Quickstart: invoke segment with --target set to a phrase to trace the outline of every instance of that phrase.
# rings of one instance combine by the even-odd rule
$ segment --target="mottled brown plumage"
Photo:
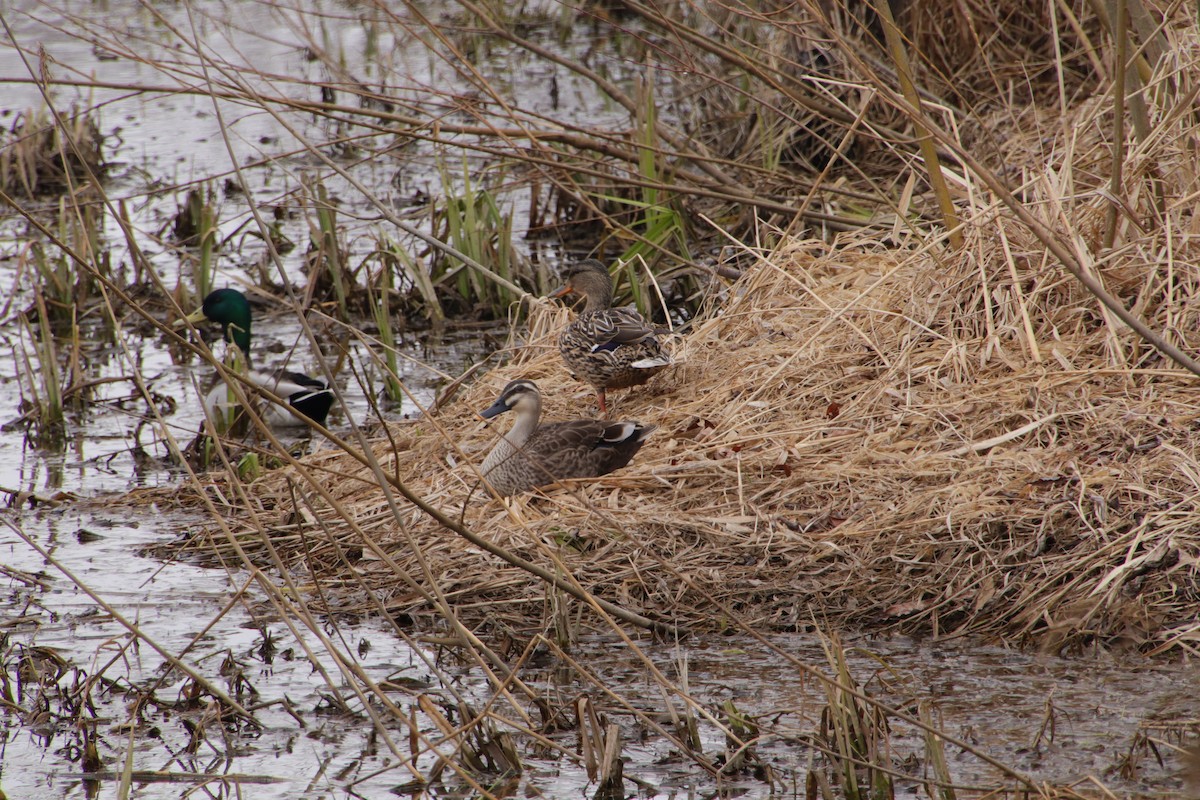
[[[517,380],[509,383],[494,404],[480,413],[486,419],[511,410],[517,411],[516,421],[487,456],[481,467],[483,475],[499,495],[508,496],[564,479],[599,477],[626,466],[656,426],[626,421],[619,422],[585,419],[539,425],[541,402],[539,388],[530,380]]]
[[[633,307],[612,308],[613,283],[606,267],[596,259],[587,259],[574,266],[567,274],[565,284],[549,296],[558,297],[573,293],[582,294],[586,299],[585,308],[560,336],[560,353],[573,375],[595,386],[601,413],[607,414],[605,393],[607,389],[620,389],[642,384],[673,363],[663,350],[656,332]]]

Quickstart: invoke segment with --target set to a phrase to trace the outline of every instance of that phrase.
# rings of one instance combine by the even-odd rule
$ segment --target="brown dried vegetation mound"
[[[1115,335],[1086,294],[1040,261],[1012,223],[995,221],[971,242],[976,255],[935,259],[929,253],[795,243],[770,256],[731,289],[719,312],[674,344],[682,364],[645,388],[616,396],[616,415],[662,426],[630,467],[610,477],[516,502],[511,512],[476,489],[463,521],[487,539],[549,569],[569,570],[587,590],[652,618],[686,626],[721,627],[727,610],[762,628],[792,628],[811,624],[948,633],[978,632],[1060,646],[1098,638],[1165,650],[1196,639],[1197,488],[1195,378],[1146,353],[1127,335]],[[463,619],[500,621],[520,629],[542,625],[547,592],[541,581],[479,550],[402,501],[398,523],[371,473],[340,452],[313,455],[304,464],[339,501],[334,511],[289,470],[277,471],[252,487],[277,550],[288,560],[304,559],[337,609],[369,609],[361,587],[369,585],[393,614],[429,611],[427,573]],[[384,469],[451,516],[458,516],[477,477],[474,469],[498,434],[475,417],[514,376],[540,382],[550,419],[568,418],[591,406],[590,391],[567,376],[553,344],[567,312],[542,306],[533,313],[532,334],[510,364],[485,376],[429,421],[399,426],[373,448]],[[1180,302],[1159,312],[1182,316],[1195,274],[1172,287]],[[1155,265],[1119,276],[1130,289],[1147,284]],[[1013,260],[987,239],[1006,227]],[[368,536],[394,564],[363,547]]]
[[[512,377],[539,381],[551,420],[592,410],[590,389],[569,378],[554,345],[568,312],[539,304],[509,364],[480,378],[424,421],[395,426],[371,446],[384,471],[488,541],[635,612],[671,624],[719,629],[736,617],[761,629],[825,626],[949,634],[978,633],[1060,649],[1101,640],[1159,653],[1194,648],[1200,633],[1196,377],[1174,365],[1124,326],[1061,267],[1049,247],[990,193],[977,170],[951,169],[965,244],[957,251],[905,220],[888,236],[862,234],[830,244],[786,237],[714,301],[714,312],[671,343],[680,364],[643,388],[615,396],[615,415],[661,426],[631,466],[613,476],[503,505],[475,489],[477,465],[499,433],[474,417]],[[1006,169],[999,179],[1016,189],[1023,205],[1119,302],[1187,353],[1200,349],[1193,298],[1199,289],[1196,205],[1200,119],[1194,108],[1194,47],[1178,47],[1148,76],[1158,104],[1143,110],[1147,129],[1125,142],[1119,191],[1112,192],[1112,97],[1097,94],[1062,113],[1030,106],[997,116],[991,129]],[[345,453],[330,451],[269,475],[249,487],[256,515],[239,508],[234,531],[252,556],[267,557],[266,534],[282,564],[307,568],[330,608],[408,615],[432,613],[437,596],[463,621],[526,630],[545,626],[558,597],[543,581],[472,544],[403,500],[390,505],[373,472]]]

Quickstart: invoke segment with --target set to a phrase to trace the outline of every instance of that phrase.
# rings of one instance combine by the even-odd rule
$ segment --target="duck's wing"
[[[651,342],[657,344],[656,332],[636,310],[630,307],[609,309],[591,314],[579,320],[579,327],[586,332],[591,352],[611,351],[620,347]]]
[[[299,372],[284,370],[278,370],[272,373],[253,372],[248,376],[251,381],[277,395],[302,414],[323,426],[334,401],[334,394],[325,381]],[[280,413],[272,420],[273,424],[303,425],[304,423],[282,409],[277,409]]]
[[[602,420],[581,419],[544,425],[533,433],[523,448],[523,453],[545,484],[558,479],[598,477],[627,465],[656,426],[627,421],[609,422]]]

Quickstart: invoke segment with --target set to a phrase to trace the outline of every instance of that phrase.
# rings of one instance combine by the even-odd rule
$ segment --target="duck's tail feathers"
[[[637,369],[661,369],[672,365],[675,362],[668,356],[664,354],[646,358],[631,362],[630,366]]]
[[[601,438],[603,444],[615,446],[629,442],[643,442],[658,427],[654,425],[644,425],[640,423],[629,421],[610,423],[604,430]]]
[[[291,395],[287,398],[290,405],[305,416],[323,426],[335,399],[332,391],[328,389],[314,391],[298,392]]]

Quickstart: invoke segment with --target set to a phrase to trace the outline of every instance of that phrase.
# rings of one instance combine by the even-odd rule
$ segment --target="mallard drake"
[[[562,358],[575,376],[595,386],[601,415],[607,415],[606,390],[625,388],[642,384],[673,363],[660,344],[657,333],[634,307],[612,307],[613,281],[606,267],[599,260],[587,259],[574,266],[567,272],[565,285],[551,293],[549,297],[560,297],[574,293],[583,295],[586,299],[585,308],[561,335],[559,343]]]
[[[189,323],[196,324],[207,320],[221,325],[224,340],[236,346],[245,358],[248,369],[245,376],[248,381],[283,399],[289,406],[316,423],[323,425],[335,397],[325,381],[294,371],[261,372],[250,369],[251,317],[250,304],[243,293],[235,289],[226,288],[213,291],[204,298],[202,306],[185,319],[176,323],[177,327]],[[212,417],[227,414],[231,407],[231,394],[226,383],[222,380],[205,396],[204,405]],[[304,421],[275,403],[265,403],[259,409],[265,422],[273,427],[304,426]]]
[[[656,426],[627,421],[613,422],[591,419],[582,419],[539,425],[541,398],[537,385],[530,380],[515,380],[507,384],[497,400],[480,413],[486,420],[508,411],[516,411],[516,421],[483,461],[480,471],[499,495],[508,496],[564,479],[598,477],[626,466]]]

